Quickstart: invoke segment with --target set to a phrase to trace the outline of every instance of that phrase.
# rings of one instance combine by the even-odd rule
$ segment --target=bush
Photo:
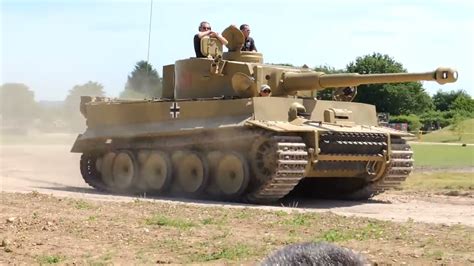
[[[445,117],[445,113],[447,112],[433,111],[423,113],[420,117],[420,121],[422,124],[422,130],[425,131],[431,131],[440,129],[449,125],[451,121],[450,119]]]
[[[452,120],[452,126],[450,129],[454,134],[458,136],[458,140],[461,141],[462,137],[468,129],[467,128],[467,124],[465,123],[463,123],[467,118],[461,114],[457,113],[458,114],[455,114]]]
[[[437,130],[457,123],[460,121],[474,117],[474,114],[465,110],[457,110],[441,111],[431,111],[423,113],[420,117],[420,121],[422,124],[422,131],[428,131]]]
[[[451,111],[442,112],[443,118],[447,120],[449,122],[449,126],[450,125],[460,120],[464,120],[469,118],[473,118],[473,114],[465,111],[463,110],[449,110]]]
[[[392,116],[390,119],[390,123],[407,123],[408,125],[408,131],[417,131],[421,128],[422,124],[419,117],[413,114],[408,115]]]

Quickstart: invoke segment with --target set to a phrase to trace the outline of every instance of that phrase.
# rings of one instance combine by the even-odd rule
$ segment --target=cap
[[[269,85],[265,84],[263,84],[260,88],[260,92],[265,92],[263,91],[267,90],[271,92],[271,89]]]

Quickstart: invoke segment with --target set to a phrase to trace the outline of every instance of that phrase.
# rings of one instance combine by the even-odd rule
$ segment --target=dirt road
[[[98,193],[91,188],[83,181],[79,171],[78,165],[80,154],[69,153],[70,145],[0,145],[0,187],[3,192],[28,192],[35,191],[62,197],[64,196],[78,198],[119,201],[132,201],[135,197],[115,196]],[[409,220],[431,223],[474,225],[474,199],[460,197],[426,196],[408,195],[397,193],[385,193],[368,202],[358,202],[290,199],[283,204],[287,206],[296,206],[303,211],[320,212],[329,211],[338,214],[349,216],[351,215],[403,222]],[[197,204],[205,206],[225,206],[240,208],[245,205],[237,205],[214,202],[192,202],[188,204]],[[251,206],[255,208],[279,209],[284,207],[276,206]],[[162,199],[156,198],[150,200],[165,201],[182,201],[178,199]]]

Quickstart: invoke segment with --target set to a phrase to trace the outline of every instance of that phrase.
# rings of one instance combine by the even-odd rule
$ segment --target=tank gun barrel
[[[396,83],[422,81],[435,81],[440,84],[451,83],[457,81],[457,71],[450,68],[440,67],[434,71],[423,73],[396,73],[374,74],[343,73],[339,74],[326,74],[322,72],[306,72],[302,73],[290,72],[285,73],[283,77],[283,86],[286,92],[302,91],[307,90],[321,90],[327,88],[349,87],[367,84],[392,83]]]

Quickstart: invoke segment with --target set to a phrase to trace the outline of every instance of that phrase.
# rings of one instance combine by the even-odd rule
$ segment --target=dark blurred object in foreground
[[[346,248],[323,242],[316,243],[303,243],[288,245],[272,253],[263,261],[261,265],[337,265],[367,265],[369,264],[364,257]]]

